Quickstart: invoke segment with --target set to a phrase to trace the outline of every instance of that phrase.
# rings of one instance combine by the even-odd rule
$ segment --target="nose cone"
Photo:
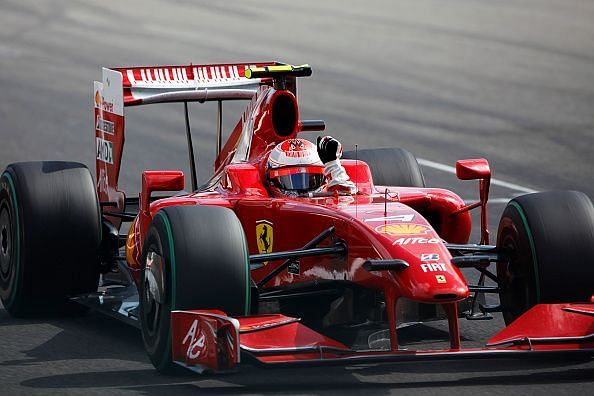
[[[453,266],[450,261],[451,256],[443,244],[439,243],[432,246],[419,247],[413,251],[397,246],[398,255],[407,257],[409,267],[396,275],[396,280],[399,285],[401,295],[414,300],[432,303],[459,301],[467,298],[469,294],[467,283],[457,267]]]
[[[437,303],[463,300],[469,296],[469,292],[466,281],[457,267],[451,264],[451,255],[438,235],[428,224],[397,224],[377,227],[376,232],[382,236],[381,240],[393,258],[399,258],[407,261],[409,267],[396,273],[394,276],[399,288],[400,295],[414,300],[432,303]]]
[[[392,206],[389,214],[385,208],[370,207],[361,212],[366,213],[363,222],[374,235],[377,242],[386,250],[384,258],[403,259],[409,264],[408,268],[392,273],[399,295],[417,301],[432,303],[439,303],[463,300],[469,296],[469,291],[465,280],[459,269],[451,264],[451,255],[438,234],[424,217],[406,205],[397,204]]]
[[[469,296],[469,291],[465,281],[456,268],[444,263],[422,263],[417,266],[411,265],[407,279],[403,279],[402,286],[402,294],[409,298],[420,301],[437,303],[441,302],[458,301],[465,299]],[[424,272],[430,265],[433,272]]]

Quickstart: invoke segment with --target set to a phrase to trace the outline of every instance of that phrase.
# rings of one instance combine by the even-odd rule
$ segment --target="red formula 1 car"
[[[91,306],[140,327],[147,353],[156,368],[164,371],[179,365],[198,371],[226,371],[237,365],[242,357],[266,366],[327,364],[498,356],[520,357],[594,352],[594,208],[583,193],[564,191],[529,194],[511,200],[502,214],[495,246],[488,243],[487,212],[490,170],[484,158],[457,161],[457,177],[466,180],[480,180],[480,201],[467,206],[453,191],[427,187],[414,156],[403,149],[369,149],[344,153],[342,164],[358,192],[310,192],[289,197],[271,197],[267,182],[267,159],[274,146],[305,131],[323,131],[323,121],[300,120],[296,92],[297,78],[311,75],[311,67],[269,63],[103,69],[103,81],[95,83],[96,184],[85,166],[69,162],[29,162],[9,165],[0,179],[0,295],[6,309],[13,315],[28,315],[51,310]],[[192,187],[185,193],[182,171],[156,170],[143,172],[140,198],[128,197],[117,188],[124,143],[124,107],[176,101],[185,104]],[[197,183],[186,103],[212,101],[219,102],[217,149],[213,177],[200,188]],[[448,318],[450,346],[440,350],[415,350],[399,346],[399,329],[411,323]],[[496,311],[503,312],[507,326],[480,348],[461,348],[459,318],[483,318]],[[246,100],[246,109],[224,145],[222,141],[222,101]],[[473,207],[481,210],[481,244],[468,244]],[[472,267],[481,272],[477,284],[468,284],[459,269]],[[485,305],[484,293],[499,294],[500,305]],[[173,196],[154,198],[156,191],[176,192]],[[488,270],[496,262],[496,274]]]

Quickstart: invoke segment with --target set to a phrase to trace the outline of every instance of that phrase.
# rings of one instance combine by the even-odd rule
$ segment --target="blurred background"
[[[302,118],[325,119],[328,132],[342,140],[345,148],[401,146],[415,153],[419,158],[451,166],[460,158],[485,157],[491,162],[494,177],[532,190],[579,189],[594,197],[594,4],[588,1],[558,0],[481,1],[477,0],[427,1],[298,1],[294,2],[254,1],[43,1],[1,0],[0,15],[0,169],[15,161],[49,159],[79,160],[93,169],[95,151],[92,109],[92,81],[101,79],[101,67],[276,60],[294,64],[311,63],[315,75],[300,80],[299,91]],[[182,105],[155,105],[126,110],[126,142],[121,184],[129,193],[138,193],[141,170],[148,168],[187,168]],[[194,105],[190,109],[201,179],[206,180],[213,170],[216,105]],[[428,184],[456,188],[454,176],[424,165]],[[231,130],[242,110],[237,106],[225,106],[225,125]],[[518,191],[501,191],[502,198]]]
[[[583,0],[487,0],[265,1],[218,1],[0,0],[0,170],[11,162],[30,160],[71,160],[85,163],[94,172],[93,80],[101,80],[101,67],[259,61],[276,60],[294,64],[310,63],[314,76],[298,81],[301,119],[325,119],[328,133],[340,139],[346,148],[403,147],[417,154],[428,185],[452,189],[469,202],[478,198],[476,182],[458,182],[450,170],[457,159],[484,157],[490,161],[494,179],[490,207],[491,233],[495,234],[500,213],[509,198],[527,192],[554,189],[577,189],[594,198],[594,2]],[[164,384],[147,362],[138,335],[100,317],[91,317],[88,322],[56,321],[49,325],[15,323],[1,331],[0,355],[17,363],[0,371],[0,383],[24,383],[29,389],[69,386],[75,390],[99,386],[93,376],[79,376],[76,372],[111,371],[100,379],[113,387],[140,385],[140,393],[151,393],[141,384]],[[146,106],[126,109],[126,142],[120,185],[132,196],[139,192],[142,169],[188,169],[182,104]],[[342,391],[356,389],[385,381],[392,384],[399,378],[414,383],[447,385],[459,378],[482,377],[461,385],[495,385],[512,378],[512,384],[529,384],[532,391],[568,391],[551,385],[571,377],[592,378],[593,371],[580,369],[528,372],[512,367],[500,378],[485,379],[469,363],[442,375],[442,367],[400,373],[400,378],[379,370],[357,375],[336,369],[330,386],[325,375],[307,377],[309,382],[334,390],[337,381],[343,383]],[[215,153],[216,104],[191,104],[190,112],[201,182],[210,177]],[[20,361],[54,361],[66,351],[69,355],[55,374],[23,370]],[[467,337],[479,343],[497,328],[490,322],[463,324]],[[225,126],[229,130],[235,125],[243,108],[238,104],[225,105]],[[269,382],[247,376],[239,380],[266,391]],[[283,386],[296,386],[292,373],[276,376]],[[72,343],[85,342],[90,352],[82,352]],[[135,369],[133,376],[119,376],[118,370]],[[126,338],[111,352],[113,338]],[[89,322],[99,330],[89,332]],[[569,394],[578,392],[576,383]]]

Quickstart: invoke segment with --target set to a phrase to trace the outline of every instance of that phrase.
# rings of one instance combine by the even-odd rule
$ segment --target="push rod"
[[[323,247],[319,248],[303,249],[288,251],[270,253],[254,255],[250,256],[250,263],[259,263],[283,259],[294,259],[299,258],[325,255],[330,254],[340,254],[346,251],[345,246],[341,244],[333,247]]]
[[[333,234],[335,230],[335,226],[332,226],[327,229],[311,240],[303,246],[301,250],[311,249],[315,247],[324,240]],[[294,260],[294,258],[290,258],[285,261],[279,266],[272,271],[266,276],[257,284],[258,288],[262,287],[268,282],[275,277],[281,272],[287,268]]]

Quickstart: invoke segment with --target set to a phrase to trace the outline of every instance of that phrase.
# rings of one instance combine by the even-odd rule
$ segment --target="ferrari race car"
[[[312,192],[284,197],[273,197],[268,190],[266,161],[274,146],[305,131],[323,131],[324,121],[300,119],[296,95],[297,79],[311,75],[311,67],[271,63],[114,68],[103,68],[103,80],[94,84],[96,163],[96,183],[84,164],[54,161],[9,164],[0,179],[0,293],[5,309],[13,316],[97,309],[140,328],[148,357],[157,369],[165,372],[179,365],[197,371],[221,372],[233,369],[242,359],[268,367],[444,359],[592,354],[594,350],[594,209],[588,196],[574,191],[540,192],[513,198],[502,213],[495,244],[491,244],[487,223],[487,205],[491,172],[486,159],[459,160],[456,165],[458,179],[479,181],[480,201],[468,205],[452,191],[427,187],[415,156],[403,149],[362,149],[343,153],[342,164],[358,192]],[[142,172],[140,197],[129,197],[117,187],[124,145],[125,107],[177,101],[185,106],[191,185],[185,192],[185,175],[180,170],[149,170]],[[198,187],[187,102],[218,102],[217,155],[211,180]],[[399,344],[399,331],[409,324],[447,318],[450,345],[441,349],[412,349]],[[502,312],[506,326],[481,348],[462,348],[459,319],[488,319],[491,312]],[[222,102],[246,100],[246,109],[223,145]],[[470,209],[480,208],[480,244],[468,244],[471,231]],[[469,284],[461,272],[462,267],[478,269],[476,284]],[[498,294],[500,304],[486,304],[486,293]]]

